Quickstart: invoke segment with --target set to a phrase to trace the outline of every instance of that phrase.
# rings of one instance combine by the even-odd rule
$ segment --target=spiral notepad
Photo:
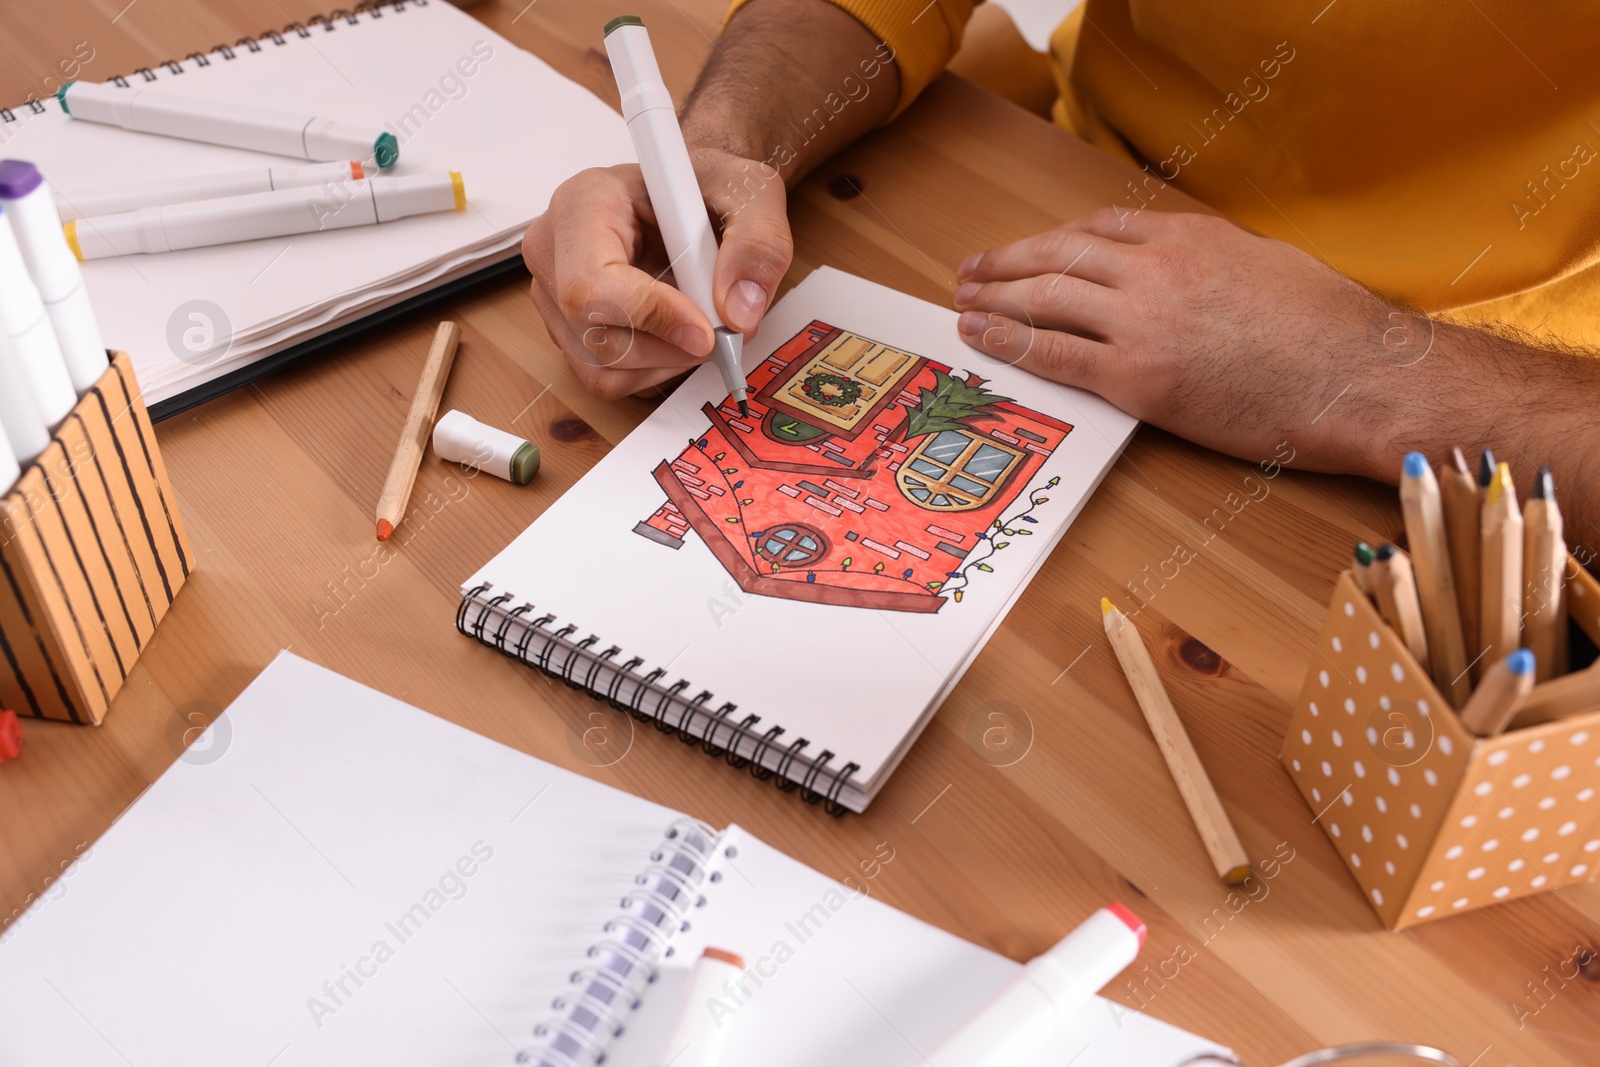
[[[464,584],[457,629],[706,751],[837,813],[863,810],[1027,585],[1131,436],[1137,422],[1095,396],[1049,382],[971,350],[957,338],[954,312],[825,267],[805,279],[774,308],[745,352],[750,415],[729,400],[715,367],[702,367],[533,525]]]
[[[522,234],[561,182],[584,167],[613,165],[632,157],[624,124],[606,103],[444,0],[391,0],[369,3],[215,45],[120,76],[91,57],[76,78],[316,115],[389,131],[401,145],[395,174],[458,171],[464,176],[467,208],[368,226],[160,254],[96,260],[83,264],[85,278],[108,345],[130,352],[151,410],[158,419],[251,377],[426,296],[435,298],[500,263],[515,267]],[[71,120],[53,96],[0,111],[0,148],[5,156],[35,162],[57,193],[70,199],[73,191],[194,174],[286,165],[285,158]],[[324,189],[335,202],[348,191]]]
[[[890,879],[914,875],[888,840],[868,850],[836,881],[795,862],[736,827],[720,829],[532,759],[284,652],[95,843],[82,845],[33,907],[0,928],[0,1061],[11,1067],[256,1064],[493,1067],[655,1067],[681,1007],[690,966],[708,943],[743,953],[751,970],[745,990],[723,993],[730,1038],[724,1063],[775,1067],[890,1067],[921,1062],[919,1054],[1015,973],[1017,965],[871,899]],[[1143,1015],[1096,1000],[1060,1034],[1040,1066],[1062,1063],[1086,1046],[1074,1067],[1171,1066],[1214,1046]]]

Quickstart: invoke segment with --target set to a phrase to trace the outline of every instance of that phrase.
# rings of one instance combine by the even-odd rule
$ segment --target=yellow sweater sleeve
[[[907,107],[923,89],[939,75],[960,46],[964,29],[978,0],[829,0],[836,6],[849,13],[887,46],[885,58],[892,58],[898,68],[900,79],[900,97],[893,112],[897,115]],[[752,0],[733,0],[725,20],[729,19]]]

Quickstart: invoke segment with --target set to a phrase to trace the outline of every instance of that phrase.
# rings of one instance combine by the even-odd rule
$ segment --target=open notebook
[[[467,581],[456,624],[464,632],[632,712],[702,741],[708,751],[836,810],[864,810],[1088,499],[1135,429],[1136,421],[1093,395],[1052,383],[974,351],[958,339],[953,312],[832,269],[822,267],[785,295],[745,349],[751,413],[741,418],[714,367],[704,366],[516,540]]]
[[[376,225],[185,251],[91,261],[82,266],[107,345],[131,353],[146,400],[159,418],[280,362],[271,357],[516,256],[523,232],[562,181],[585,167],[610,165],[633,158],[625,125],[607,104],[443,0],[396,0],[209,49],[116,80],[178,94],[309,113],[388,129],[401,144],[396,174],[461,171],[468,207]],[[59,193],[192,174],[291,164],[281,157],[138,133],[68,118],[54,97],[0,111],[0,156],[33,161]],[[81,73],[89,81],[110,77],[90,62]]]
[[[893,842],[884,842],[841,885],[731,827],[719,833],[686,817],[511,750],[285,653],[0,938],[0,1062],[10,1067],[213,1067],[218,1064],[512,1067],[520,1051],[536,1064],[652,1067],[678,1013],[690,964],[708,943],[741,952],[764,976],[723,1020],[733,1029],[725,1063],[771,1067],[891,1067],[922,1062],[920,1053],[1017,971],[1017,965],[872,900],[874,881],[895,878]],[[1213,1045],[1152,1019],[1094,1000],[1055,1038],[1042,1065],[1171,1067]],[[1063,934],[1083,917],[1062,916]]]

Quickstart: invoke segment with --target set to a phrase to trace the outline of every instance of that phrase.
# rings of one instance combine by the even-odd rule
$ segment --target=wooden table
[[[1378,1038],[1430,1041],[1481,1067],[1593,1064],[1600,1058],[1600,966],[1561,987],[1547,977],[1600,931],[1600,889],[1577,887],[1392,934],[1381,929],[1276,758],[1336,573],[1353,540],[1392,538],[1401,527],[1393,491],[1347,479],[1262,471],[1144,429],[867,815],[834,820],[645,729],[620,763],[597,768],[580,740],[600,705],[451,632],[459,582],[548,506],[651,409],[645,401],[597,402],[570,376],[518,281],[478,290],[452,304],[465,338],[444,403],[528,435],[544,450],[544,471],[526,489],[479,477],[464,497],[448,499],[446,465],[429,460],[417,487],[448,501],[386,565],[375,566],[372,510],[438,314],[412,316],[318,365],[300,367],[160,425],[158,433],[198,554],[198,568],[101,729],[28,723],[23,759],[0,767],[0,915],[8,916],[117,816],[282,647],[519,749],[719,824],[734,820],[814,867],[840,877],[886,840],[897,857],[873,884],[884,901],[1019,960],[1040,952],[1093,907],[1121,897],[1151,922],[1142,964],[1106,995],[1234,1046],[1251,1065],[1269,1065],[1326,1044]],[[799,248],[791,282],[825,262],[937,302],[948,302],[956,264],[969,252],[1122,199],[1126,170],[1093,150],[973,85],[947,76],[910,112],[800,185],[790,201]],[[93,48],[79,76],[95,80],[313,14],[305,0],[58,0],[9,15],[0,50],[0,100],[53,91],[58,60]],[[1267,488],[1149,597],[1137,620],[1252,857],[1294,856],[1246,907],[1230,908],[1102,633],[1098,599],[1144,583],[1175,550],[1206,540],[1200,523],[1252,477]],[[582,0],[511,0],[474,9],[485,22],[614,102],[600,46],[600,10]],[[722,0],[634,3],[649,20],[674,92],[686,90],[717,32]],[[981,740],[990,725],[1033,734],[1025,755],[1006,766]],[[1184,207],[1170,189],[1156,207]]]

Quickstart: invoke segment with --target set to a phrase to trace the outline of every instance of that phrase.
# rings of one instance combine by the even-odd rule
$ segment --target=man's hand
[[[588,390],[608,399],[644,391],[704,362],[713,344],[712,325],[696,306],[675,288],[639,167],[629,165],[584,171],[557,188],[547,212],[530,226],[523,243],[523,257],[533,277],[532,296],[550,334]],[[793,248],[787,220],[783,181],[771,167],[721,151],[700,151],[693,158],[710,210],[724,223],[712,293],[723,324],[747,333],[757,326],[791,261]]]
[[[1255,461],[1272,456],[1279,441],[1292,440],[1300,467],[1394,477],[1375,469],[1374,445],[1387,442],[1409,393],[1445,369],[1436,354],[1429,358],[1433,324],[1398,308],[1290,245],[1252,234],[1223,219],[1199,214],[1128,213],[1105,210],[1023,241],[985,251],[962,264],[955,299],[962,338],[975,348],[1051,379],[1094,391],[1136,417],[1210,448]]]

